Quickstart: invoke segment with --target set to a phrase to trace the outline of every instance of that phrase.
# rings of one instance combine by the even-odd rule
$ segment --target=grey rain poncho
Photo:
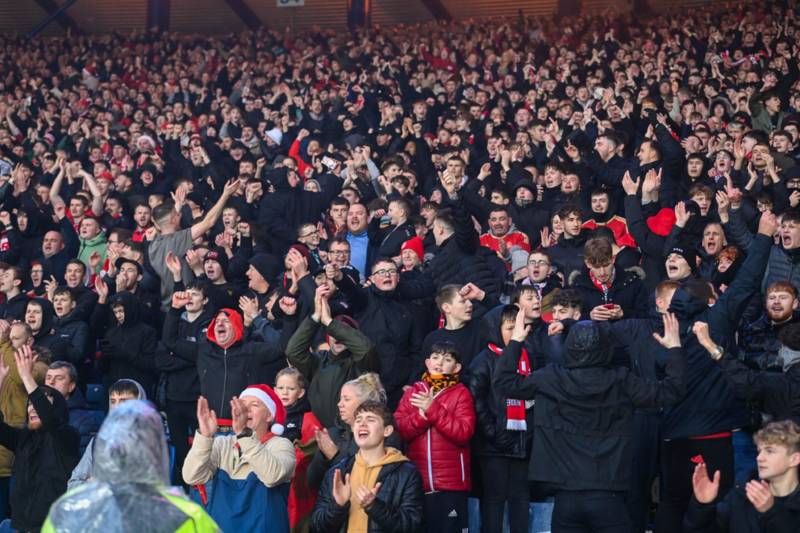
[[[93,463],[90,481],[62,496],[52,507],[43,532],[56,531],[60,533],[103,533],[112,531],[128,533],[167,533],[187,531],[200,532],[218,531],[217,527],[198,505],[188,500],[179,489],[169,489],[169,461],[166,440],[160,415],[145,401],[131,400],[121,405],[109,414],[93,442]]]

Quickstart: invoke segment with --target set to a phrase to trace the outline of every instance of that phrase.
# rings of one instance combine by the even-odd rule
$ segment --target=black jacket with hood
[[[98,304],[98,309],[108,307],[108,313],[112,315],[111,320],[116,321],[111,310],[116,305],[122,305],[125,313],[124,322],[109,329],[101,341],[102,357],[100,361],[105,383],[108,387],[119,379],[128,378],[140,383],[148,395],[152,395],[156,382],[155,354],[158,340],[158,335],[155,329],[141,321],[139,314],[141,307],[133,294],[124,292],[113,296],[107,305]]]
[[[54,322],[55,314],[53,306],[51,302],[43,298],[35,298],[30,301],[37,304],[41,307],[42,313],[42,320],[40,328],[33,336],[35,345],[46,348],[52,353],[52,360],[56,361],[69,360],[69,343],[56,334],[54,330]]]
[[[736,278],[711,308],[682,289],[676,290],[670,305],[670,310],[675,313],[681,324],[682,337],[687,361],[687,394],[680,402],[665,412],[663,420],[663,438],[668,439],[696,437],[730,431],[747,426],[750,422],[749,412],[741,399],[737,398],[729,381],[725,378],[721,369],[710,357],[691,331],[694,322],[701,321],[708,324],[712,339],[727,352],[735,350],[735,330],[748,303],[758,289],[772,245],[772,238],[759,234],[754,240],[747,257]]]
[[[200,389],[197,366],[197,345],[205,337],[208,326],[213,317],[212,312],[206,308],[194,321],[189,322],[186,317],[186,313],[179,309],[171,308],[165,316],[162,338],[163,342],[159,346],[155,359],[156,366],[166,377],[166,396],[167,400],[195,402],[200,393]]]
[[[15,459],[12,474],[14,481],[10,496],[12,528],[22,531],[38,531],[44,522],[51,504],[67,490],[67,481],[79,458],[80,437],[77,431],[68,424],[68,411],[67,402],[59,392],[49,387],[40,386],[29,394],[29,400],[34,406],[42,424],[41,429],[15,428],[0,421],[0,444],[15,453]],[[45,391],[52,396],[53,403],[48,400]]]
[[[571,327],[567,335],[563,365],[553,364],[524,377],[516,372],[522,344],[512,339],[497,362],[492,386],[517,399],[535,399],[533,447],[528,478],[550,484],[560,490],[583,490],[626,491],[630,487],[633,415],[635,407],[662,407],[678,402],[685,392],[685,359],[680,348],[669,349],[666,377],[662,382],[653,382],[638,377],[625,368],[609,367],[612,352],[607,324],[582,321]]]
[[[498,279],[485,258],[481,249],[478,235],[467,212],[460,201],[455,201],[448,199],[443,201],[443,208],[450,208],[455,225],[454,233],[439,246],[434,257],[429,263],[425,271],[432,279],[437,289],[449,284],[464,284],[471,282],[493,297],[499,297],[502,287],[502,276]],[[491,255],[495,255],[492,251],[487,251]]]
[[[241,315],[232,309],[221,309],[208,326],[206,335],[197,342],[197,369],[199,376],[201,394],[208,399],[209,406],[216,411],[218,418],[231,419],[230,398],[244,391],[250,384],[267,383],[274,383],[276,374],[287,365],[283,347],[269,343],[249,341],[245,335]],[[232,323],[236,339],[227,349],[217,343],[214,331],[216,316],[224,312]]]

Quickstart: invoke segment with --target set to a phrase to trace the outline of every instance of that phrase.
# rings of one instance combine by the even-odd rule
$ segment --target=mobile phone
[[[321,163],[329,169],[332,169],[336,167],[337,163],[338,162],[334,159],[328,156],[324,156]]]
[[[608,304],[604,304],[603,307],[610,310],[615,308],[616,306],[616,304],[610,303],[606,303]]]

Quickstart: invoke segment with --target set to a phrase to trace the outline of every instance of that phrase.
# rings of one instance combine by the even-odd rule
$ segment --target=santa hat
[[[286,412],[284,407],[280,400],[272,388],[264,384],[255,384],[247,387],[239,396],[240,399],[246,397],[254,397],[260,400],[268,409],[273,416],[273,422],[270,431],[276,435],[282,435],[286,418]]]

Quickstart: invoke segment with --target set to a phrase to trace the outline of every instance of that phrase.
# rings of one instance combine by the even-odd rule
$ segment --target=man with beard
[[[489,232],[483,234],[480,238],[480,245],[495,251],[499,257],[503,260],[507,268],[511,268],[511,253],[515,247],[530,253],[531,248],[529,240],[526,234],[517,230],[509,216],[509,210],[504,206],[495,206],[489,213],[488,223],[489,227]]]
[[[739,331],[739,337],[740,347],[745,363],[754,368],[778,370],[781,363],[777,360],[780,347],[778,336],[781,330],[786,326],[796,321],[795,316],[799,301],[796,287],[790,283],[783,281],[778,281],[770,285],[767,290],[764,303],[764,310],[762,316],[754,321],[743,325]]]

